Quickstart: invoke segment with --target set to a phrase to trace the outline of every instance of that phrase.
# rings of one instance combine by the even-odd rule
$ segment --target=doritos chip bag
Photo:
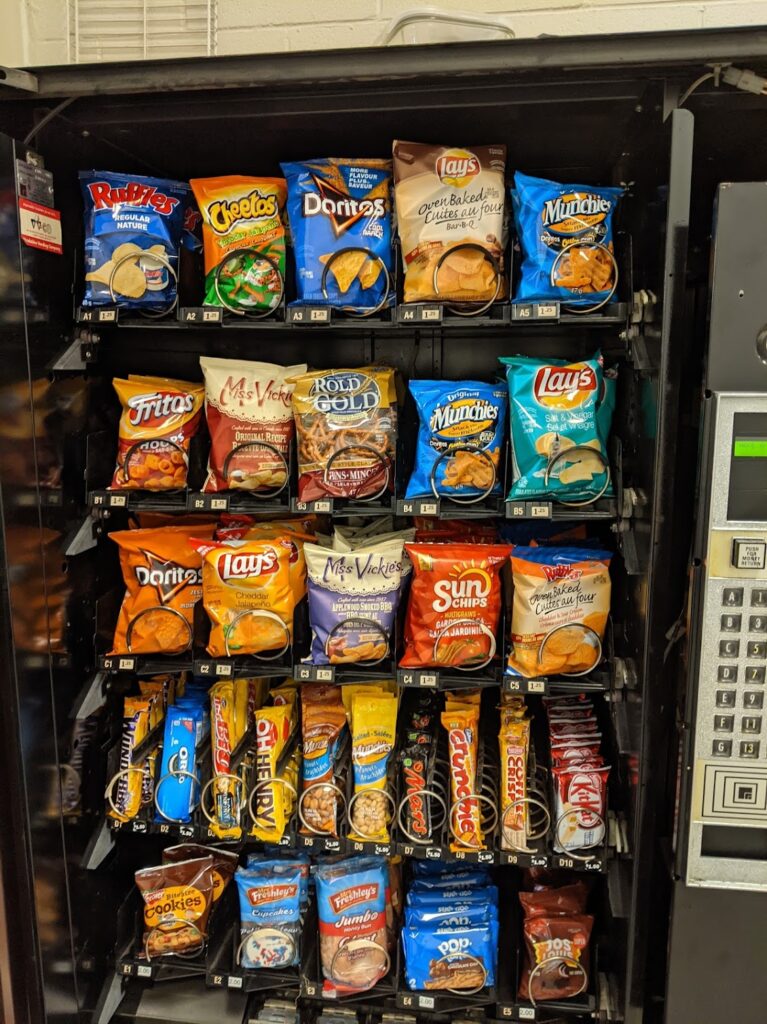
[[[288,187],[288,212],[296,262],[296,274],[299,302],[330,305],[363,313],[394,302],[390,188],[391,164],[386,160],[329,158],[281,165]]]
[[[456,668],[466,670],[481,667],[490,662],[496,653],[496,638],[502,601],[500,572],[510,553],[510,547],[502,545],[452,544],[406,544],[406,550],[413,564],[413,575],[405,626],[405,652],[400,667],[419,667]]]
[[[112,654],[176,654],[191,647],[194,606],[202,595],[200,555],[188,545],[191,537],[212,537],[214,526],[210,524],[131,530],[110,533],[110,538],[119,546],[121,567],[126,589],[115,631]]]
[[[596,307],[607,301],[616,289],[617,281],[612,220],[618,200],[623,192],[622,188],[565,185],[516,172],[512,201],[515,220],[523,255],[522,274],[514,301],[556,300],[573,307]]]
[[[184,183],[110,172],[86,171],[79,173],[85,213],[85,288],[82,305],[88,307],[116,304],[123,308],[157,312],[168,311],[176,301],[179,251],[189,187]]]
[[[404,302],[444,301],[455,303],[486,303],[506,296],[507,288],[504,272],[504,252],[506,244],[504,179],[506,155],[505,145],[475,147],[469,149],[395,141],[393,147],[396,211],[405,273]]]
[[[563,503],[588,504],[600,497],[613,494],[607,451],[607,445],[615,399],[615,379],[604,372],[601,354],[597,353],[592,359],[574,363],[557,360],[543,360],[522,356],[502,357],[501,361],[506,367],[510,401],[513,477],[508,499],[552,499]]]
[[[172,490],[185,487],[187,482],[189,444],[199,427],[204,390],[200,384],[146,376],[131,376],[127,379],[114,379],[113,385],[122,405],[116,465],[110,489]]]
[[[371,499],[393,490],[393,474],[397,431],[397,401],[394,370],[386,367],[364,367],[357,369],[310,371],[294,379],[293,406],[296,424],[299,468],[298,500],[307,501],[330,497]]]
[[[211,622],[211,631],[207,649],[211,657],[230,657],[286,650],[292,641],[293,599],[289,571],[290,543],[282,538],[270,540],[192,541],[203,560],[202,583],[203,604]]]
[[[279,493],[286,483],[290,448],[295,431],[291,405],[293,384],[288,382],[293,376],[306,372],[306,363],[285,367],[269,363],[202,357],[200,363],[205,379],[205,413],[211,440],[207,477],[203,488],[205,492],[239,489],[272,495]]]
[[[580,675],[597,666],[601,657],[601,645],[610,608],[611,586],[609,571],[611,553],[592,549],[516,546],[511,558],[514,587],[511,632],[512,649],[508,659],[508,673],[529,677],[555,675]]]
[[[469,498],[500,493],[500,456],[503,443],[508,399],[503,386],[471,381],[454,382],[411,380],[409,387],[417,406],[419,419],[415,464],[406,489],[406,497],[429,496],[448,498],[467,503]]]
[[[237,313],[263,313],[278,307],[284,288],[285,256],[285,232],[281,217],[286,197],[285,180],[278,178],[259,178],[234,175],[190,180],[203,220],[203,235],[206,282],[204,304],[224,308]]]

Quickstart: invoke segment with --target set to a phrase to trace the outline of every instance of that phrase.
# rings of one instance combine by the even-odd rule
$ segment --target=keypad
[[[761,730],[762,720],[762,716],[744,716],[741,720],[741,732],[749,734],[759,734]]]
[[[743,696],[743,707],[750,709],[763,709],[764,694],[763,691],[746,691]]]
[[[736,640],[731,640],[720,640],[719,645],[719,651],[720,657],[731,658],[735,658],[739,657],[740,651],[740,642]]]
[[[751,615],[749,618],[748,628],[749,632],[762,633],[767,633],[767,615]],[[729,617],[723,615],[723,619]]]
[[[717,714],[714,718],[714,727],[715,731],[720,732],[732,733],[734,728],[734,715]]]
[[[712,751],[713,756],[722,757],[730,757],[732,754],[732,740],[717,739],[719,740],[713,740]]]
[[[722,600],[722,606],[733,608],[736,607],[742,607],[743,603],[743,594],[744,592],[742,587],[729,587],[723,589]],[[767,608],[767,592],[765,592],[765,600],[764,604]]]
[[[741,741],[739,747],[739,753],[740,757],[745,758],[754,759],[759,757],[760,745],[758,741],[750,741]]]
[[[716,693],[716,704],[718,707],[735,708],[736,694],[735,690],[718,690]]]

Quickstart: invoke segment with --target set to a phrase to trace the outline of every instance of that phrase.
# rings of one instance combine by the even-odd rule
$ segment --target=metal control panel
[[[767,394],[713,394],[709,428],[710,476],[709,509],[697,614],[699,642],[692,770],[693,774],[686,880],[688,884],[767,889],[767,852],[760,858],[761,834],[745,835],[741,830],[762,830],[767,837]]]

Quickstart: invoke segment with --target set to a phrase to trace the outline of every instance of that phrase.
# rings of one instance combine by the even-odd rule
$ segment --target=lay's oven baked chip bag
[[[507,673],[518,676],[581,675],[596,667],[601,659],[601,647],[610,608],[611,586],[609,567],[611,556],[609,552],[577,547],[535,547],[515,546],[511,556],[514,589],[511,625],[511,649],[508,659]]]
[[[450,499],[467,504],[484,496],[500,493],[500,459],[504,436],[507,402],[506,389],[502,386],[472,381],[452,382],[412,380],[408,386],[418,408],[419,420],[415,464],[406,489],[406,497],[431,496]]]
[[[597,352],[592,359],[571,363],[560,360],[542,360],[524,356],[502,357],[500,361],[505,365],[509,390],[513,477],[508,500],[548,499],[574,505],[591,503],[600,497],[613,494],[608,457],[607,446],[615,400],[615,381],[613,372],[605,373],[601,354]]]
[[[394,305],[394,291],[391,216],[391,163],[385,160],[328,158],[281,165],[288,187],[287,207],[295,255],[298,302],[328,305],[367,315],[386,305]]]
[[[259,178],[233,175],[190,180],[203,221],[204,262],[206,279],[204,304],[220,307],[239,314],[266,314],[278,306],[284,290],[285,256],[285,233],[282,216],[286,195],[285,180],[278,178]]]
[[[85,213],[85,287],[82,305],[88,307],[116,304],[122,308],[152,313],[167,312],[175,305],[179,267],[179,251],[189,190],[186,183],[103,171],[82,171],[79,175]]]
[[[522,274],[514,301],[557,300],[570,307],[596,308],[609,300],[617,285],[617,266],[614,256],[614,234],[612,221],[617,203],[623,192],[621,188],[561,184],[516,172],[512,200],[516,228],[523,254]]]

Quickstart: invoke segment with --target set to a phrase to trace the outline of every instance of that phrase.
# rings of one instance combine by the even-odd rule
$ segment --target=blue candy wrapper
[[[388,161],[372,159],[362,160],[328,158],[281,165],[288,187],[287,207],[296,262],[297,302],[347,307],[355,311],[369,311],[381,305],[394,305],[391,217],[391,166]]]
[[[176,300],[179,252],[189,191],[186,183],[101,171],[82,171],[79,175],[84,206],[85,234],[84,252],[85,286],[82,303],[86,307],[116,304],[122,308],[157,312],[169,310]]]
[[[185,702],[183,706],[171,705],[166,712],[161,767],[155,789],[156,802],[159,813],[157,821],[167,820],[183,823],[190,822],[192,809],[197,804],[200,794],[200,784],[191,776],[196,776],[196,749],[208,728],[209,720],[204,706]],[[175,771],[189,774],[170,774]]]
[[[507,393],[503,386],[471,381],[451,382],[412,380],[409,386],[418,410],[419,420],[415,464],[406,488],[406,498],[421,496],[455,498],[461,501],[486,494],[499,494],[501,490],[501,458],[508,401]]]
[[[617,283],[617,269],[614,259],[613,217],[622,188],[561,184],[516,172],[512,200],[516,228],[523,255],[521,277],[514,300],[518,302],[556,300],[573,307],[594,307],[608,300]]]
[[[299,943],[301,927],[301,899],[303,866],[282,861],[266,861],[238,870],[235,875],[239,895],[241,930],[240,965],[247,969],[283,968],[297,965],[299,961]]]

